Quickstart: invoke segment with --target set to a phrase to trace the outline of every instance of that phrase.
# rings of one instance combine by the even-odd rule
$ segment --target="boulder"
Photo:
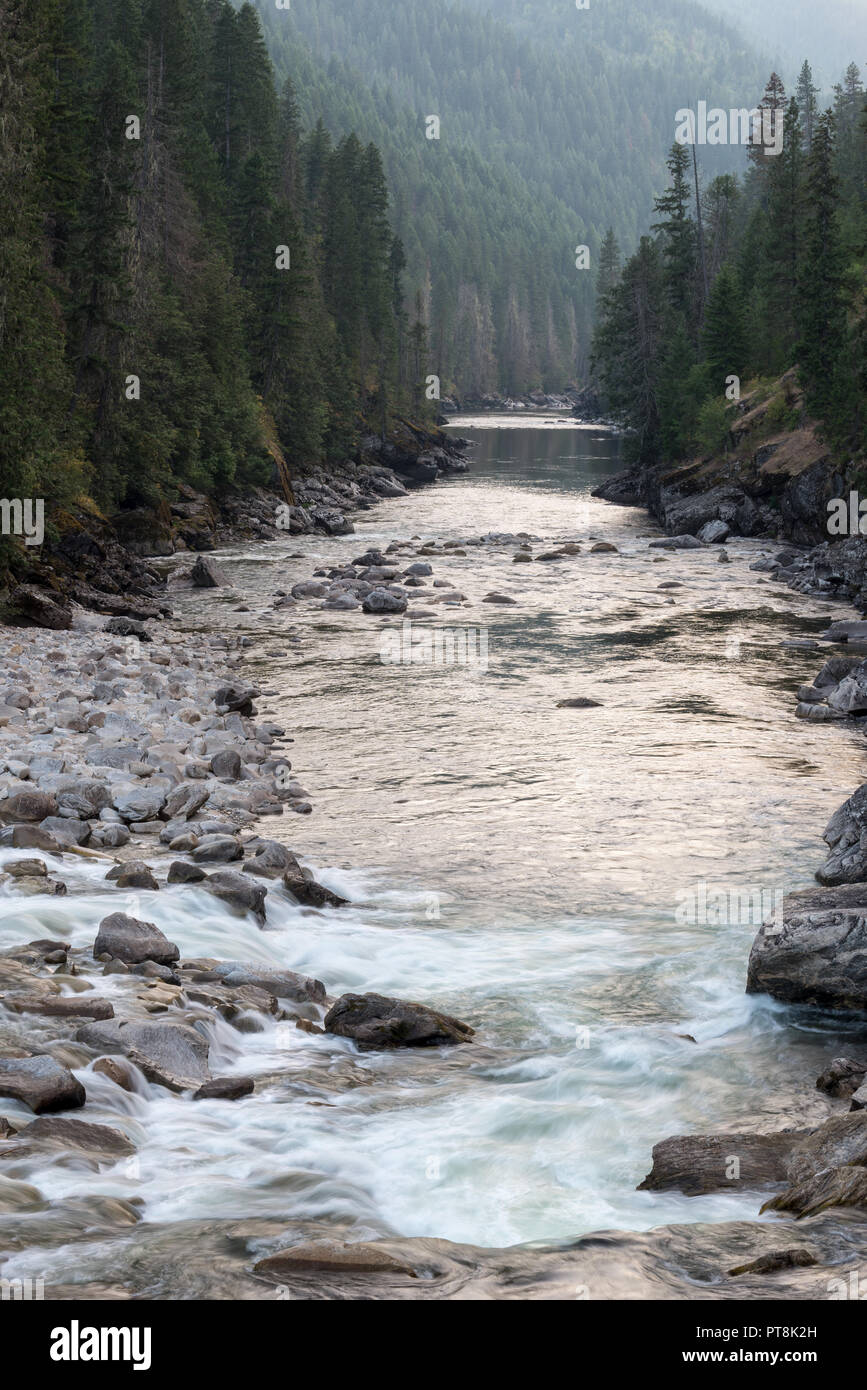
[[[210,1080],[208,1043],[204,1037],[193,1028],[183,1024],[159,1022],[131,1023],[120,1026],[120,1036],[124,1052],[148,1079],[178,1093],[189,1090],[198,1090],[203,1083]]]
[[[747,1274],[766,1274],[788,1269],[812,1267],[818,1264],[816,1257],[808,1250],[798,1247],[769,1252],[748,1263],[734,1267],[727,1272],[731,1278]]]
[[[705,544],[714,544],[721,543],[727,539],[730,534],[730,529],[727,523],[721,520],[712,520],[705,523],[700,529],[697,534],[698,539]]]
[[[297,861],[284,872],[282,881],[284,886],[301,904],[317,908],[329,907],[338,907],[346,905],[347,900],[334,893],[317,882],[309,869],[301,868]]]
[[[210,761],[210,771],[218,778],[235,781],[241,776],[242,764],[240,755],[234,749],[224,749],[214,754]]]
[[[7,995],[4,1000],[5,1006],[17,1012],[23,1012],[58,1018],[79,1018],[84,1017],[99,1021],[112,1019],[115,1012],[110,1001],[86,992],[69,996],[15,995]]]
[[[0,1145],[0,1156],[13,1158],[38,1157],[60,1151],[85,1154],[105,1163],[115,1163],[118,1159],[132,1155],[136,1146],[120,1131],[112,1127],[63,1117],[46,1117],[34,1120],[22,1128],[8,1145]]]
[[[280,878],[287,870],[294,870],[297,875],[301,875],[301,867],[296,858],[284,845],[274,841],[266,841],[257,848],[255,854],[244,866],[244,872],[272,879]]]
[[[255,1087],[254,1080],[249,1077],[219,1077],[204,1083],[193,1096],[193,1100],[205,1100],[216,1099],[230,1101],[236,1101],[254,1092]]]
[[[45,592],[31,585],[18,585],[11,593],[10,604],[13,613],[26,623],[58,631],[71,629],[72,624],[72,614],[70,609],[63,606]]]
[[[340,997],[325,1017],[324,1026],[327,1032],[352,1039],[363,1050],[402,1047],[431,1047],[468,1043],[475,1032],[469,1025],[423,1005],[374,994],[363,995],[348,993]]]
[[[106,880],[114,882],[119,889],[141,889],[155,891],[159,889],[159,885],[148,864],[143,861],[129,861],[117,865],[106,874]]]
[[[0,804],[0,813],[7,822],[41,822],[47,818],[56,816],[58,807],[54,794],[34,789],[15,792]]]
[[[174,862],[170,865],[167,877],[168,884],[189,884],[202,882],[206,876],[205,871],[198,866],[180,860]]]
[[[181,783],[170,792],[166,798],[161,814],[167,821],[180,820],[187,821],[207,802],[210,793],[208,788],[194,786],[189,783]]]
[[[833,1116],[814,1131],[798,1140],[791,1153],[787,1165],[787,1176],[792,1183],[804,1182],[827,1169],[853,1165],[867,1167],[867,1113],[859,1112]]]
[[[403,613],[408,606],[406,598],[394,593],[390,590],[383,588],[376,588],[365,597],[362,604],[363,611],[368,614],[396,614]]]
[[[796,1143],[806,1136],[804,1132],[792,1131],[767,1135],[752,1133],[672,1136],[653,1147],[651,1171],[638,1186],[638,1190],[659,1191],[677,1190],[688,1196],[698,1196],[713,1192],[743,1189],[760,1189],[787,1181],[789,1160]]]
[[[26,1105],[37,1114],[83,1107],[86,1100],[86,1090],[67,1068],[48,1055],[37,1055],[24,1058],[0,1058],[0,1095],[12,1098]]]
[[[192,858],[197,863],[226,863],[238,860],[243,858],[243,848],[237,840],[232,836],[221,834],[206,834],[201,837],[198,843],[192,851]]]
[[[702,548],[702,542],[694,535],[676,535],[654,540],[649,543],[649,548],[659,548],[669,550],[682,550]]]
[[[248,717],[254,714],[253,700],[259,695],[259,691],[253,687],[237,685],[226,685],[221,687],[214,693],[214,701],[218,712],[225,712],[236,711],[242,715]]]
[[[249,876],[228,870],[213,872],[203,881],[202,886],[233,910],[240,913],[252,912],[261,925],[266,921],[265,900],[267,889],[251,880]]]
[[[867,1166],[842,1166],[836,1168],[826,1169],[794,1185],[763,1205],[760,1212],[771,1211],[792,1213],[799,1219],[816,1215],[832,1207],[852,1207],[867,1211]]]
[[[190,580],[195,587],[204,588],[213,588],[225,586],[228,581],[221,567],[210,557],[200,554],[190,572]]]
[[[178,960],[180,953],[178,947],[169,941],[153,923],[144,922],[117,911],[101,921],[93,949],[94,957],[106,954],[127,964],[138,964],[149,959],[161,964],[168,964]]]
[[[835,1009],[862,1010],[867,1008],[867,884],[844,884],[830,888],[805,890],[786,895],[780,919],[763,924],[755,940],[749,959],[747,993],[765,993],[787,1002],[812,1004]]]
[[[867,1058],[859,1060],[848,1058],[835,1058],[817,1080],[816,1085],[818,1089],[838,1099],[848,1099],[862,1086],[867,1076]]]
[[[867,877],[867,783],[865,783],[833,814],[822,836],[831,850],[827,862],[817,873],[818,882],[830,885],[863,882]]]

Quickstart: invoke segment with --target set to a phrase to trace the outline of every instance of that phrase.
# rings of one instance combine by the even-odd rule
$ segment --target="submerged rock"
[[[170,942],[155,924],[141,921],[118,911],[101,920],[93,951],[95,957],[106,954],[127,964],[138,964],[149,959],[165,965],[179,960],[180,950],[174,943]]]
[[[418,1275],[411,1264],[393,1255],[375,1243],[367,1242],[347,1243],[324,1239],[298,1245],[265,1257],[254,1265],[254,1273],[279,1279],[283,1276],[306,1270],[338,1271],[350,1274],[398,1274],[414,1278]]]

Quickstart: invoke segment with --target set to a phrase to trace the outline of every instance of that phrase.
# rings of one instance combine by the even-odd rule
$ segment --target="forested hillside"
[[[620,273],[615,267],[602,287],[601,314],[595,342],[596,366],[610,404],[633,429],[632,453],[644,465],[723,450],[729,429],[727,411],[749,378],[755,391],[797,364],[807,414],[820,423],[824,437],[844,462],[867,441],[867,112],[859,69],[851,63],[837,88],[833,108],[819,111],[809,65],[804,65],[795,94],[788,94],[776,74],[768,82],[764,102],[784,131],[780,154],[770,156],[761,145],[750,149],[747,169],[740,177],[720,176],[706,186],[699,211],[695,205],[691,149],[675,143],[669,157],[670,186],[656,202],[652,230]],[[795,429],[804,420],[804,411],[780,401],[777,429]]]
[[[381,148],[394,200],[394,228],[406,247],[408,284],[421,290],[423,312],[429,324],[433,366],[449,389],[519,393],[538,385],[557,390],[586,372],[597,259],[608,226],[628,249],[636,245],[648,206],[665,181],[665,154],[674,134],[676,110],[701,98],[722,106],[755,105],[767,71],[740,36],[690,0],[661,0],[645,8],[615,0],[580,11],[571,3],[534,5],[517,0],[463,0],[434,6],[423,0],[310,0],[279,10],[272,0],[257,0],[271,54],[281,78],[292,77],[305,125],[321,118],[337,136],[354,129]],[[719,172],[734,168],[737,150],[711,150]],[[590,247],[590,272],[576,268],[577,246]],[[426,139],[426,117],[440,117],[439,139]]]
[[[378,149],[348,134],[335,144],[321,128],[304,139],[291,93],[279,94],[255,10],[219,0],[6,0],[0,9],[0,477],[4,496],[45,496],[53,509],[84,493],[104,509],[163,503],[178,482],[212,491],[269,477],[268,448],[304,465],[347,451],[364,420],[385,427],[393,407],[419,401],[424,341],[403,313],[402,251],[388,220],[389,197]]]

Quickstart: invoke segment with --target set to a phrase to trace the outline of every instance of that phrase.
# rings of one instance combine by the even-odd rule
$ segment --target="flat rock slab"
[[[67,1118],[46,1117],[35,1120],[20,1130],[15,1138],[0,1145],[0,1157],[18,1158],[58,1150],[88,1153],[110,1161],[133,1154],[136,1150],[134,1144],[116,1128]]]
[[[26,1105],[37,1114],[41,1114],[82,1107],[86,1100],[86,1090],[68,1069],[46,1054],[25,1058],[0,1059],[0,1095],[15,1099]]]
[[[779,918],[763,925],[755,939],[749,959],[747,993],[765,993],[782,1000],[844,1010],[867,1010],[867,884],[847,884],[786,895]]]
[[[393,1255],[387,1250],[372,1242],[345,1243],[331,1240],[319,1240],[296,1246],[266,1257],[254,1266],[254,1273],[274,1278],[303,1271],[337,1271],[355,1274],[397,1274],[415,1278],[417,1274],[413,1266]]]
[[[155,924],[141,921],[122,913],[113,913],[101,921],[93,949],[94,956],[106,954],[127,964],[138,964],[148,960],[163,964],[169,964],[179,959],[179,948],[165,937]]]
[[[80,1017],[98,1020],[106,1020],[114,1018],[114,1008],[109,1000],[85,994],[69,996],[7,996],[3,1001],[7,1007],[17,1012],[26,1012],[49,1017],[70,1018]]]
[[[794,1146],[808,1135],[803,1130],[761,1136],[755,1133],[684,1136],[673,1136],[654,1146],[652,1153],[653,1167],[637,1190],[662,1191],[677,1190],[688,1196],[698,1196],[713,1192],[743,1189],[761,1189],[788,1181],[788,1165]]]
[[[423,1005],[373,994],[348,994],[342,995],[326,1015],[324,1026],[327,1032],[352,1039],[363,1050],[402,1047],[431,1047],[468,1043],[475,1032],[469,1025]]]

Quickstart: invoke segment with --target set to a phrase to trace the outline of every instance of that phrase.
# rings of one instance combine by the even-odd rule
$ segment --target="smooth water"
[[[618,443],[609,433],[542,418],[453,422],[452,429],[474,441],[471,473],[357,515],[355,536],[286,538],[220,555],[237,592],[189,592],[175,605],[189,626],[248,632],[256,639],[248,672],[266,692],[258,707],[294,735],[293,769],[314,800],[313,816],[266,820],[265,831],[304,854],[326,883],[352,897],[352,907],[318,914],[271,899],[267,932],[229,915],[193,888],[138,895],[140,910],[188,954],[268,960],[318,976],[332,993],[372,990],[435,1003],[477,1027],[476,1043],[450,1051],[359,1055],[347,1041],[307,1035],[286,1022],[249,1036],[217,1025],[214,1070],[270,1075],[270,1084],[237,1105],[184,1101],[150,1085],[130,1097],[86,1069],[91,1118],[125,1126],[141,1147],[136,1162],[97,1176],[50,1167],[27,1174],[51,1198],[86,1191],[143,1197],[147,1220],[259,1215],[331,1221],[356,1234],[434,1235],[484,1245],[564,1239],[597,1229],[756,1217],[757,1193],[692,1198],[636,1192],[655,1142],[675,1132],[781,1126],[824,1114],[814,1079],[845,1039],[845,1022],[744,995],[747,958],[762,910],[786,890],[808,884],[822,860],[821,832],[828,816],[864,777],[863,750],[847,729],[794,721],[794,690],[816,673],[824,654],[780,646],[823,630],[833,606],[797,595],[748,568],[774,545],[735,539],[724,567],[715,548],[671,554],[646,548],[656,531],[643,512],[592,500],[589,490],[619,466]],[[274,592],[394,539],[460,539],[523,530],[541,538],[536,553],[568,540],[584,540],[582,555],[548,563],[512,564],[514,545],[467,547],[467,557],[433,558],[434,578],[452,578],[470,602],[426,622],[486,629],[488,668],[383,664],[382,637],[400,621],[321,610],[315,601],[273,612]],[[65,934],[77,944],[91,942],[106,899],[95,892],[27,906],[0,898],[0,943]],[[692,909],[706,884],[729,906]],[[595,698],[599,708],[557,709],[561,698]],[[617,544],[619,554],[590,554],[591,535]],[[515,607],[480,602],[491,589],[517,599]],[[81,884],[103,874],[81,863]]]

